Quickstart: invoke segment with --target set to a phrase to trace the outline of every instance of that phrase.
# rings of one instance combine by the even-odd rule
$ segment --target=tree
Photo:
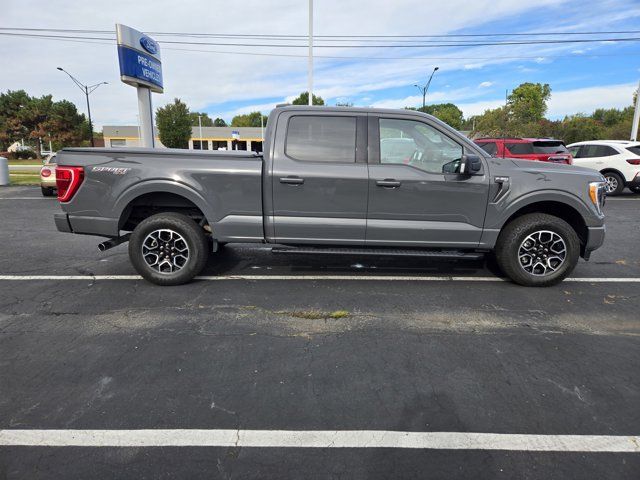
[[[292,105],[308,105],[308,90],[300,94],[297,98],[292,101]],[[323,105],[325,104],[324,100],[320,97],[312,94],[312,105]]]
[[[520,85],[514,89],[508,97],[508,103],[509,113],[515,122],[520,123],[536,122],[542,120],[547,110],[547,102],[551,94],[551,87],[547,84],[533,83],[527,82]]]
[[[226,127],[227,125],[227,124],[224,119],[217,117],[213,122],[213,126],[216,127]]]
[[[156,123],[159,133],[159,137],[162,144],[169,148],[188,148],[189,141],[192,133],[192,125],[187,105],[179,99],[175,98],[173,103],[157,109],[156,114]]]
[[[558,125],[557,137],[562,139],[568,144],[581,141],[602,138],[604,131],[602,124],[593,118],[580,114],[565,117]]]
[[[231,125],[233,127],[261,127],[261,115],[264,126],[266,124],[268,117],[261,114],[262,113],[257,111],[247,114],[237,115],[232,118]]]
[[[459,130],[462,128],[463,120],[463,112],[455,104],[449,103],[445,103],[443,104],[438,104],[428,105],[424,107],[420,107],[418,110],[432,115],[446,123],[453,128]]]
[[[484,136],[488,136],[492,137],[509,135],[507,127],[508,113],[507,108],[503,106],[495,109],[486,110],[483,114],[476,116],[471,119],[473,124],[476,124],[473,133],[473,137]]]
[[[10,90],[5,93],[0,94],[0,150],[5,151],[12,142],[28,137],[29,127],[22,122],[22,110],[27,107],[32,98],[23,90],[13,91]]]
[[[214,126],[213,121],[208,115],[207,113],[193,112],[189,112],[189,116],[192,126],[198,126],[200,125],[199,121],[199,117],[201,117],[200,120],[202,127],[210,127]]]
[[[91,137],[86,117],[78,112],[74,104],[66,100],[54,102],[51,95],[47,95],[40,97],[31,97],[24,90],[10,91],[0,94],[0,150],[4,150],[13,142],[24,139],[34,147],[34,151],[39,155],[39,141],[51,141],[56,150],[65,146],[78,146]]]

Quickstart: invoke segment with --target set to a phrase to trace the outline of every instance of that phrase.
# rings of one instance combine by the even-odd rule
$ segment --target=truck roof
[[[416,110],[400,109],[392,109],[369,107],[356,107],[322,106],[296,105],[287,105],[283,106],[278,106],[273,110],[282,111],[322,111],[346,113],[356,113],[395,114],[403,115],[412,114],[433,118],[431,115]]]

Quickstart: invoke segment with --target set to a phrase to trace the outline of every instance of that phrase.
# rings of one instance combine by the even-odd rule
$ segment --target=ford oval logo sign
[[[157,54],[158,52],[158,45],[155,41],[148,37],[142,37],[140,40],[140,44],[143,48],[143,49],[152,54]]]

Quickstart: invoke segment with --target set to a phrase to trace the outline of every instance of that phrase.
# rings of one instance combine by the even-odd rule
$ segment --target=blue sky
[[[347,101],[359,106],[401,107],[421,105],[421,95],[413,85],[424,82],[435,65],[440,67],[433,80],[427,99],[429,103],[454,102],[469,116],[504,103],[505,92],[526,81],[548,83],[553,87],[548,116],[555,118],[578,112],[588,113],[598,107],[622,107],[629,104],[640,75],[640,42],[600,42],[583,44],[426,48],[316,48],[315,71],[315,90],[329,104]],[[461,33],[569,32],[639,30],[640,2],[625,0],[582,1],[540,0],[533,2],[518,0],[449,0],[445,2],[405,0],[315,0],[315,33],[321,35],[425,35]],[[110,1],[107,8],[65,0],[51,0],[44,4],[39,0],[8,1],[1,26],[111,30],[117,21],[145,31],[226,33],[307,34],[307,0],[238,0],[230,6],[229,2],[192,0],[143,2]],[[154,97],[154,106],[164,105],[179,96],[193,109],[229,119],[235,114],[258,110],[267,113],[274,105],[290,99],[307,88],[306,48],[276,48],[162,45],[165,93]],[[92,110],[96,124],[136,124],[137,107],[135,90],[119,81],[115,46],[107,42],[90,43],[0,37],[0,51],[5,65],[14,65],[10,75],[0,75],[0,90],[23,88],[35,95],[51,93],[57,98],[69,98],[84,112],[82,93],[54,67],[61,65],[86,83],[110,82],[92,95]],[[640,37],[640,34],[628,34],[621,37]],[[257,54],[295,55],[288,57]],[[321,56],[351,57],[338,59]]]

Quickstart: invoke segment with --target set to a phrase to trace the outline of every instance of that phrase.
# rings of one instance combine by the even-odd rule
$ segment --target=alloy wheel
[[[545,276],[550,275],[557,271],[564,263],[567,255],[567,248],[564,239],[558,234],[552,231],[546,230],[541,230],[528,235],[521,244],[518,251],[518,257],[520,266],[529,274],[537,276]]]
[[[187,243],[183,236],[173,230],[167,229],[160,229],[152,232],[146,237],[142,244],[142,255],[147,265],[152,269],[162,274],[172,274],[182,269],[189,262],[189,248]]]

